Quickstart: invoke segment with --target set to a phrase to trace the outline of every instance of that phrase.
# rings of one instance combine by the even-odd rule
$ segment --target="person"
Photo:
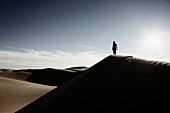
[[[112,45],[113,54],[116,55],[116,50],[118,50],[117,43],[116,45],[115,41],[113,41],[113,47]]]

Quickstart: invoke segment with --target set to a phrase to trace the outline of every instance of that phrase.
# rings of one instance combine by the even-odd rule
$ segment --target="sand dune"
[[[0,69],[0,77],[12,78],[13,79],[22,80],[26,81],[29,76],[31,76],[32,73],[30,72],[26,72],[25,70],[17,71],[15,73],[15,70],[5,69]]]
[[[54,69],[50,68],[42,69],[32,69],[18,70],[2,69],[0,69],[0,77],[12,78],[13,79],[22,80],[35,83],[41,84],[54,86],[58,86],[63,84],[70,79],[80,73],[86,70],[88,68],[86,67],[71,67],[73,68],[59,69]]]
[[[32,102],[43,95],[47,93],[53,89],[57,87],[57,85],[61,85],[65,83],[65,82],[73,77],[79,73],[87,69],[86,67],[71,67],[73,68],[61,69],[53,69],[49,68],[45,69],[30,69],[18,70],[4,69],[0,69],[0,113],[11,113],[16,111],[20,109],[26,105]],[[40,84],[54,85],[56,87],[51,86],[41,85]],[[35,83],[40,83],[38,84],[33,84]],[[34,83],[29,83],[29,82],[33,82]]]
[[[42,85],[31,83],[23,81],[11,79],[3,77],[0,77],[0,113],[12,113],[18,110],[42,96],[50,91],[56,87]]]
[[[156,112],[162,113],[165,112],[170,112],[169,106],[170,96],[170,65],[169,63],[153,61],[149,61],[141,59],[134,58],[130,56],[113,56],[111,55],[95,65],[71,79],[57,89],[54,90],[25,107],[18,111],[17,113],[63,113],[73,112],[76,113],[138,113],[149,112],[147,113]]]
[[[78,73],[79,72],[80,72],[84,71],[88,69],[87,67],[82,66],[80,67],[72,67],[64,69],[65,70],[70,71],[74,71]]]
[[[43,84],[46,85],[59,86],[63,84],[67,81],[74,77],[78,74],[85,70],[86,69],[82,68],[74,67],[75,68],[65,69],[51,69],[51,68],[35,70],[31,70],[29,71],[33,74],[32,75],[28,77],[27,81],[35,83]]]

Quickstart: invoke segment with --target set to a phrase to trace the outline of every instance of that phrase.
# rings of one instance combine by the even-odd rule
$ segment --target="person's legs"
[[[116,55],[116,50],[113,50],[114,55]]]

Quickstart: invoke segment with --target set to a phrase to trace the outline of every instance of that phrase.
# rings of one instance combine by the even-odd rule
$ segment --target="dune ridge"
[[[75,77],[71,79],[57,89],[55,89],[17,112],[18,113],[30,113],[28,112],[37,113],[44,113],[48,112],[53,113],[57,112],[62,113],[72,112],[79,113],[112,113],[114,112],[129,113],[136,112],[134,113],[153,112],[168,112],[169,110],[170,92],[169,87],[170,89],[170,64],[164,62],[152,61],[136,58],[131,57],[133,56],[115,56],[111,55],[106,58],[85,71],[81,73]]]
[[[31,74],[32,72],[31,77],[30,75],[27,79],[27,81],[40,84],[55,86],[59,86],[63,84],[67,81],[74,77],[78,74],[84,71],[85,70],[87,69],[84,67],[72,67],[74,68],[60,69],[50,69],[52,68],[42,69],[30,70]]]

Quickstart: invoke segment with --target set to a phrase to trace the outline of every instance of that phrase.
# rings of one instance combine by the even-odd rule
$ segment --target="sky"
[[[170,0],[0,0],[0,68],[20,69],[23,68],[64,68],[76,66],[91,66],[103,59],[112,53],[112,44],[114,40],[118,45],[117,55],[127,55],[147,59],[165,61],[170,62],[170,54],[169,50],[170,46]]]

